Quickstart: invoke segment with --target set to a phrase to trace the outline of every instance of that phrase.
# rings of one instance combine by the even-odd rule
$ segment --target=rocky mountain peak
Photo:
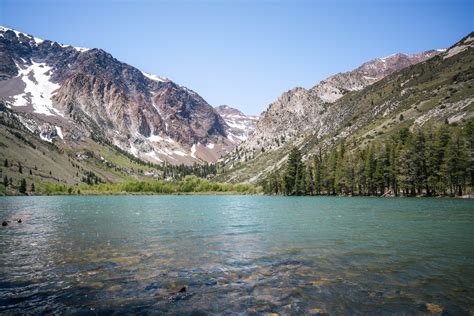
[[[239,110],[235,108],[231,107],[227,105],[222,105],[215,107],[216,110],[219,114],[224,115],[234,115],[245,116],[245,114]]]
[[[227,137],[229,127],[217,112],[205,100],[192,90],[181,86],[166,78],[143,72],[132,66],[119,61],[106,51],[96,48],[88,49],[70,46],[24,34],[18,31],[2,27],[0,31],[0,94],[15,111],[33,116],[37,122],[37,128],[30,124],[31,129],[39,129],[49,125],[48,129],[53,130],[57,127],[61,129],[63,142],[86,142],[89,137],[100,137],[140,158],[154,162],[189,163],[204,161],[214,161],[235,145]]]
[[[231,107],[227,105],[222,105],[215,108],[215,109],[224,120],[229,127],[228,132],[228,138],[234,145],[238,145],[243,141],[248,138],[255,128],[258,117],[256,116],[247,115],[235,108]]]

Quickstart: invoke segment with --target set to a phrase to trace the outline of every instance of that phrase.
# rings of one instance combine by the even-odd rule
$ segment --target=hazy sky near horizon
[[[310,88],[321,80],[335,73],[351,70],[366,61],[398,52],[413,53],[436,48],[446,48],[474,30],[474,0],[427,1],[423,0],[297,1],[238,1],[197,1],[105,0],[101,1],[83,0],[0,0],[0,24],[42,38],[82,47],[101,48],[109,52],[115,57],[144,71],[166,77],[197,92],[213,106],[227,104],[238,108],[249,114],[259,114],[282,93],[296,86]]]

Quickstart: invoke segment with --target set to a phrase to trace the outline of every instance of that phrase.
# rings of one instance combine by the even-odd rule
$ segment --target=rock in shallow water
[[[431,303],[426,303],[420,305],[419,309],[424,312],[428,312],[432,314],[440,315],[443,313],[444,309],[439,305]]]
[[[191,294],[187,291],[187,287],[185,285],[178,290],[178,292],[171,296],[170,296],[168,300],[171,302],[182,300],[188,298]]]

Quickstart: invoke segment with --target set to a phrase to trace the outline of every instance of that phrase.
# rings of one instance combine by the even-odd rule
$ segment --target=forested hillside
[[[459,138],[464,140],[464,145],[460,147],[464,161],[471,163],[472,151],[466,144],[469,140],[467,123],[474,117],[474,35],[470,34],[444,52],[423,62],[413,65],[391,74],[359,91],[348,92],[336,102],[324,106],[318,113],[308,112],[308,115],[315,115],[320,122],[300,134],[292,140],[281,138],[271,139],[278,147],[261,146],[250,151],[241,146],[225,158],[226,168],[220,179],[234,182],[270,183],[270,175],[281,174],[286,167],[292,149],[296,147],[301,153],[303,162],[313,161],[317,157],[324,164],[333,164],[325,170],[336,170],[337,163],[345,165],[349,162],[359,166],[369,157],[373,156],[379,166],[370,163],[369,174],[382,172],[381,166],[385,164],[379,161],[385,152],[399,157],[391,160],[419,174],[398,173],[397,187],[385,185],[384,190],[370,178],[368,184],[361,181],[354,188],[347,182],[342,186],[338,183],[328,189],[333,192],[360,192],[366,194],[391,190],[400,193],[406,188],[412,196],[418,191],[423,178],[429,178],[430,183],[428,189],[423,184],[423,193],[432,194],[444,191],[432,184],[435,180],[428,169],[420,174],[419,167],[415,164],[407,165],[407,161],[418,161],[420,156],[432,157],[431,147],[445,145],[448,154],[454,150],[450,147],[455,141],[438,140],[441,134],[446,133],[452,138],[459,134]],[[427,166],[439,174],[441,162],[436,166]],[[449,193],[450,181],[442,180]],[[426,152],[420,152],[421,142],[426,148]],[[414,182],[415,190],[407,183]],[[440,126],[448,131],[443,132]],[[386,175],[385,181],[391,177]],[[451,181],[455,185],[454,177]],[[337,154],[335,148],[339,148]]]
[[[365,148],[348,151],[344,140],[325,153],[321,152],[303,163],[301,153],[296,147],[291,150],[285,170],[274,172],[262,183],[266,193],[292,195],[374,195],[408,196],[427,195],[425,196],[456,195],[462,196],[467,190],[471,191],[474,186],[474,119],[470,119],[463,128],[455,124],[451,125],[447,123],[424,129],[417,128],[412,132],[406,127],[382,143],[370,145]]]

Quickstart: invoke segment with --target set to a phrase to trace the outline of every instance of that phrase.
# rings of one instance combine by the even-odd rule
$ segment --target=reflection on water
[[[0,220],[12,220],[11,226],[0,228],[0,313],[90,313],[115,311],[125,313],[197,313],[368,314],[472,314],[474,310],[474,228],[474,202],[462,200],[303,197],[299,198],[226,196],[141,196],[137,197],[18,197],[0,198]],[[15,218],[23,218],[23,224],[13,223]],[[184,286],[188,289],[185,293],[177,293]]]

